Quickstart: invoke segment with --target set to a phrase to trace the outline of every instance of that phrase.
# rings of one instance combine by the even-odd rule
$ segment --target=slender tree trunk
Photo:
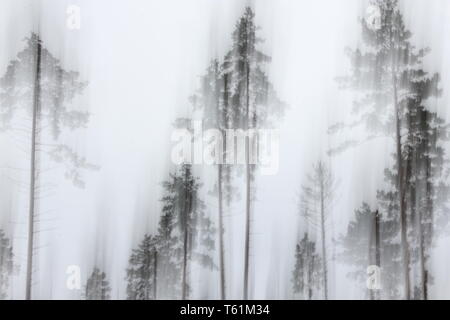
[[[407,222],[405,200],[405,171],[402,159],[401,125],[400,112],[398,103],[397,80],[395,73],[395,66],[393,66],[392,73],[393,73],[394,95],[394,103],[396,122],[396,146],[397,160],[398,180],[397,185],[399,196],[400,221],[401,237],[402,258],[403,262],[404,284],[404,292],[406,300],[410,300],[410,293],[409,260],[409,249],[407,237]]]
[[[431,181],[432,177],[431,170],[431,162],[430,158],[427,158],[426,165],[426,176],[427,180],[426,185],[426,200],[427,206],[426,206],[429,220],[428,225],[427,243],[425,243],[425,235],[422,229],[422,249],[421,253],[423,262],[423,271],[422,275],[423,283],[423,299],[428,301],[428,292],[429,276],[429,272],[427,266],[428,259],[427,254],[427,248],[433,241],[433,229],[434,225],[433,212],[433,201],[432,194],[433,194]],[[420,221],[423,223],[423,220]]]
[[[154,267],[153,280],[153,294],[154,300],[157,300],[157,281],[158,273],[157,275],[158,259],[158,253],[156,249],[154,252],[154,262],[153,269]]]
[[[324,177],[321,177],[320,186],[321,190],[319,191],[321,192],[320,196],[320,200],[321,228],[322,251],[322,258],[323,278],[323,283],[324,299],[328,301],[328,276],[327,263],[326,242],[325,219],[324,189],[323,178]]]
[[[218,195],[219,213],[218,211],[219,217],[219,227],[218,225],[219,231],[219,257],[220,279],[220,299],[222,300],[226,299],[225,276],[224,250],[223,237],[224,239],[223,216],[223,211],[222,176],[222,172],[223,168],[222,164],[218,164]]]
[[[187,266],[188,246],[188,238],[187,223],[186,223],[184,228],[183,253],[183,257],[182,278],[182,300],[186,300],[187,292]]]
[[[189,232],[189,226],[188,226],[190,218],[192,206],[192,194],[190,194],[191,190],[184,190],[185,194],[185,202],[184,215],[183,238],[184,236],[183,243],[183,255],[182,278],[182,300],[186,300],[188,287],[187,286],[187,274],[188,254]],[[185,183],[188,183],[188,178],[190,175],[190,169],[186,168],[185,171]]]
[[[40,41],[37,42],[35,84],[33,100],[32,121],[31,144],[30,181],[29,208],[28,231],[27,258],[26,281],[26,287],[25,300],[31,300],[32,296],[32,285],[33,265],[34,243],[34,229],[35,205],[36,195],[35,197],[37,174],[37,135],[40,110],[41,88],[40,89],[41,75],[41,52],[42,50]]]
[[[373,262],[377,267],[381,268],[381,245],[380,224],[380,215],[378,211],[376,211],[374,215],[374,225],[373,229],[374,237],[374,251],[372,255],[371,253],[371,260],[374,259]],[[377,287],[376,289],[370,289],[370,292],[371,300],[379,300],[380,298],[380,291]],[[372,244],[369,246],[372,247]]]
[[[246,209],[245,240],[244,273],[243,300],[248,300],[249,266],[250,237],[251,209],[251,184],[250,161],[250,156],[249,152],[250,146],[250,136],[245,145],[246,172]],[[246,79],[246,130],[250,129],[249,128],[250,118],[250,91],[249,93],[250,77],[249,62],[247,62]]]
[[[307,283],[308,288],[307,289],[307,294],[308,300],[312,300],[313,292],[313,275],[315,263],[314,253],[310,248],[309,250],[309,245],[307,245],[307,250],[308,254],[307,256],[307,260],[305,264],[306,265],[308,266],[307,275],[308,276]]]
[[[227,118],[226,120],[227,104],[227,81],[225,81],[224,86],[224,111],[220,112],[220,101],[219,97],[220,93],[220,86],[216,89],[216,93],[217,125],[221,129],[221,133],[223,141],[222,145],[223,147],[221,163],[218,164],[218,208],[219,247],[219,261],[220,283],[220,299],[225,301],[226,297],[226,286],[225,265],[225,261],[224,238],[223,211],[223,163],[226,163],[227,147],[225,131],[224,129],[226,126]],[[216,75],[219,73],[216,64]],[[223,124],[223,127],[220,125]]]
[[[420,270],[421,284],[421,288],[422,298],[427,301],[427,293],[426,282],[427,280],[425,264],[425,249],[422,222],[422,213],[420,209],[418,211],[418,219],[419,247],[419,256]]]

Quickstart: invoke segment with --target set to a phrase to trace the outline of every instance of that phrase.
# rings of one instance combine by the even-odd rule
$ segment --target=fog
[[[171,161],[171,136],[176,118],[190,115],[189,97],[198,90],[201,77],[212,59],[221,59],[229,49],[233,31],[246,6],[253,7],[259,36],[265,40],[258,48],[272,58],[267,74],[279,97],[287,106],[284,116],[276,126],[280,133],[279,169],[276,175],[256,177],[251,236],[250,277],[250,297],[256,299],[290,299],[294,297],[291,280],[300,223],[299,202],[302,185],[313,164],[322,159],[330,166],[339,184],[334,197],[331,213],[333,238],[343,234],[356,209],[364,202],[376,206],[376,191],[384,186],[384,169],[392,165],[393,142],[388,138],[372,140],[330,158],[326,152],[343,140],[365,136],[363,127],[333,137],[326,132],[331,124],[350,119],[354,93],[340,89],[335,78],[346,74],[351,68],[344,49],[361,45],[361,27],[358,19],[366,14],[369,0],[280,0],[276,1],[150,0],[70,0],[3,0],[0,5],[0,75],[4,74],[9,63],[25,45],[23,39],[38,31],[46,48],[59,60],[64,69],[79,71],[81,80],[89,82],[82,95],[75,99],[73,105],[91,114],[87,128],[65,132],[60,139],[100,169],[84,173],[85,188],[77,188],[65,179],[61,168],[49,163],[41,166],[52,168],[44,179],[53,185],[38,204],[42,219],[37,228],[33,299],[81,299],[83,288],[72,290],[67,287],[68,266],[80,266],[82,286],[95,265],[108,274],[112,299],[126,299],[126,270],[131,250],[137,246],[144,234],[157,232],[162,206],[163,189],[161,184],[176,167]],[[0,138],[0,226],[12,240],[16,262],[21,268],[12,278],[8,294],[12,299],[24,299],[28,201],[29,157],[22,152],[30,146],[13,132],[2,132]],[[448,123],[450,96],[450,2],[446,0],[410,0],[399,2],[406,26],[413,34],[411,41],[417,48],[430,47],[431,51],[424,61],[424,68],[431,73],[440,72],[443,95],[430,105]],[[245,217],[243,180],[237,182],[241,194],[224,217],[227,298],[242,299],[243,246]],[[442,235],[433,251],[432,271],[435,278],[430,290],[430,298],[450,299],[450,279],[446,273],[450,262],[449,239]],[[329,274],[329,297],[333,299],[361,299],[361,291],[347,275],[347,268],[342,262],[331,263]],[[219,271],[194,268],[191,273],[192,298],[219,298]],[[216,177],[213,168],[198,167],[194,170],[203,183],[201,194],[206,204],[206,211],[216,223],[217,199],[210,195]],[[69,29],[67,9],[71,4],[80,7],[80,29]]]

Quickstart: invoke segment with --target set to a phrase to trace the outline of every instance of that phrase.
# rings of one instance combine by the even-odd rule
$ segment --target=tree
[[[106,274],[99,269],[100,268],[95,267],[92,273],[88,279],[86,284],[85,291],[85,296],[86,300],[110,300],[110,296],[111,290]]]
[[[163,205],[163,215],[160,222],[159,235],[160,238],[158,252],[162,255],[166,265],[170,266],[173,271],[181,270],[181,300],[187,299],[190,288],[188,281],[188,271],[191,260],[198,261],[204,266],[212,268],[214,264],[209,252],[214,249],[214,235],[215,231],[211,221],[206,215],[204,211],[205,207],[203,202],[200,198],[198,192],[201,185],[193,175],[191,165],[185,164],[175,173],[170,175],[169,180],[162,183],[166,193],[162,199]]]
[[[401,256],[403,268],[404,299],[411,299],[411,277],[410,272],[411,256],[411,250],[408,238],[409,222],[408,211],[408,185],[412,180],[411,153],[410,133],[411,118],[425,104],[427,99],[440,96],[441,91],[438,86],[439,80],[439,74],[430,75],[422,69],[422,60],[428,54],[428,49],[416,49],[411,43],[411,32],[407,30],[401,13],[398,8],[398,0],[375,0],[371,3],[380,12],[380,24],[374,27],[362,19],[363,46],[359,49],[347,51],[352,65],[352,71],[350,76],[339,78],[343,87],[357,90],[360,96],[354,103],[353,111],[357,118],[349,127],[353,127],[360,124],[365,124],[370,134],[369,138],[374,138],[381,134],[394,138],[394,155],[395,165],[391,177],[395,179],[396,197],[400,227]],[[333,151],[343,151],[346,147],[357,145],[358,141],[348,141]],[[330,133],[345,127],[341,124],[337,124],[331,128]]]
[[[78,72],[64,70],[60,62],[45,48],[38,34],[32,33],[30,37],[26,39],[26,46],[8,66],[5,75],[0,79],[1,123],[3,129],[13,129],[14,119],[21,115],[27,119],[25,132],[29,133],[30,143],[30,173],[28,234],[26,296],[27,301],[32,297],[32,276],[34,252],[34,245],[36,210],[36,203],[39,198],[39,193],[42,188],[39,184],[39,179],[41,175],[40,160],[44,155],[58,163],[64,163],[66,167],[65,177],[71,181],[77,186],[84,187],[80,169],[93,169],[97,167],[90,164],[66,145],[57,142],[64,128],[72,130],[86,126],[90,115],[86,112],[71,110],[67,107],[76,96],[81,94],[87,84],[79,80]],[[53,143],[45,143],[43,139],[51,139]]]
[[[386,217],[382,218],[380,212],[371,210],[368,204],[364,203],[360,208],[356,210],[354,219],[349,223],[346,233],[339,238],[338,243],[342,249],[339,258],[348,265],[353,266],[353,270],[348,275],[350,278],[355,279],[359,283],[366,294],[366,298],[373,300],[398,298],[399,294],[398,286],[401,270],[397,260],[401,258],[401,252],[399,244],[395,240],[399,226],[398,221],[391,220],[392,215],[388,214]],[[381,272],[376,276],[380,276],[379,288],[367,288],[368,273],[370,265],[378,267]]]
[[[254,21],[255,15],[251,8],[247,7],[244,13],[238,21],[232,36],[232,47],[225,56],[222,66],[222,74],[224,86],[224,104],[227,108],[227,119],[230,128],[246,130],[249,135],[245,148],[245,180],[246,186],[245,197],[246,201],[245,214],[244,272],[243,299],[249,299],[249,274],[250,240],[252,213],[252,202],[254,198],[254,190],[253,186],[254,176],[257,165],[251,161],[251,152],[258,149],[257,140],[254,136],[254,130],[268,125],[273,121],[281,117],[285,106],[278,98],[265,72],[265,65],[270,62],[270,57],[258,50],[257,46],[262,40],[256,34],[257,28]]]
[[[216,191],[218,202],[218,230],[220,289],[220,300],[226,299],[225,249],[224,238],[225,230],[223,220],[225,208],[224,200],[228,199],[228,204],[231,200],[232,194],[232,189],[230,181],[230,166],[225,164],[225,160],[227,153],[227,142],[224,138],[226,130],[230,128],[230,122],[227,81],[223,74],[222,67],[218,60],[213,60],[207,70],[206,74],[202,77],[201,86],[197,93],[191,98],[194,108],[203,111],[203,125],[208,129],[216,129],[220,131],[222,140],[221,143],[222,149],[217,166],[217,176]]]
[[[145,235],[143,240],[139,245],[137,249],[134,249],[129,260],[129,267],[127,270],[127,300],[155,300],[157,297],[157,277],[158,263],[157,238],[149,235]]]
[[[0,300],[6,299],[7,295],[7,290],[9,286],[10,277],[12,276],[15,268],[14,262],[14,258],[13,249],[9,239],[6,236],[3,230],[0,229]]]
[[[309,239],[308,233],[305,233],[301,241],[297,244],[296,248],[295,261],[296,261],[292,280],[295,293],[301,293],[305,300],[311,300],[314,296],[315,290],[319,291],[322,286],[323,271],[322,270],[323,265],[319,254],[316,249],[316,243]]]
[[[336,188],[336,181],[330,169],[320,160],[316,165],[313,166],[313,171],[308,177],[308,182],[304,185],[302,189],[301,210],[309,225],[313,226],[320,236],[321,256],[322,266],[323,296],[326,301],[328,298],[328,259],[329,257],[327,253],[327,223],[330,215],[329,208],[332,202],[334,189]]]

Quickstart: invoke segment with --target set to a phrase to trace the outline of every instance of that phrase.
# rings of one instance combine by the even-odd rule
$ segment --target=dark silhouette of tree
[[[187,299],[190,288],[188,279],[189,265],[192,260],[200,262],[202,266],[213,268],[214,264],[213,260],[210,255],[210,251],[214,249],[214,235],[215,231],[211,221],[206,215],[204,210],[205,206],[198,193],[200,186],[198,179],[193,176],[191,165],[183,164],[176,173],[170,175],[169,180],[164,182],[165,195],[162,200],[163,204],[163,214],[160,224],[159,236],[161,240],[158,252],[164,258],[175,259],[177,265],[174,269],[180,269],[181,273],[181,300]]]
[[[270,61],[270,57],[258,50],[257,46],[263,40],[257,36],[257,27],[254,21],[254,11],[248,6],[244,13],[238,21],[232,36],[232,48],[225,56],[222,66],[222,76],[224,80],[224,97],[226,98],[227,116],[231,128],[247,130],[249,133],[253,130],[267,126],[283,115],[284,106],[278,98],[264,70],[266,65]],[[255,190],[253,186],[254,176],[257,165],[251,161],[251,152],[257,149],[257,139],[250,134],[245,147],[245,174],[246,188],[245,195],[246,203],[245,212],[246,218],[244,252],[244,274],[243,299],[249,299],[249,269],[252,211],[252,205]]]
[[[443,128],[441,120],[425,108],[426,100],[440,95],[438,74],[429,75],[422,67],[422,61],[429,49],[417,49],[410,41],[412,34],[406,28],[396,0],[376,0],[371,3],[379,9],[381,17],[379,28],[374,28],[362,20],[363,44],[360,49],[347,51],[352,64],[352,71],[350,75],[339,79],[343,87],[357,90],[359,97],[354,103],[353,111],[357,118],[349,127],[364,124],[370,133],[369,138],[386,135],[394,139],[395,150],[393,155],[395,164],[387,173],[387,179],[391,182],[395,181],[395,190],[388,195],[390,200],[394,199],[398,202],[397,211],[399,226],[404,294],[404,299],[410,299],[412,294],[411,277],[411,268],[415,258],[415,239],[410,239],[415,232],[422,247],[419,251],[421,265],[421,288],[423,299],[427,298],[428,271],[426,269],[427,256],[425,248],[431,242],[431,232],[427,232],[431,214],[432,198],[428,197],[428,212],[415,210],[418,192],[427,199],[426,192],[432,192],[432,172],[426,168],[434,166],[423,159],[434,160],[432,156],[428,157],[424,145],[431,153],[443,151],[438,146],[439,135],[433,135],[432,131]],[[418,185],[414,182],[421,169],[426,176],[423,181],[428,180],[428,191],[422,192],[417,189]],[[348,141],[333,151],[342,151],[347,147],[357,145],[358,141]],[[337,124],[331,128],[330,133],[343,128],[344,124]],[[416,136],[420,130],[426,141]]]
[[[92,273],[88,279],[86,284],[85,291],[85,300],[110,300],[110,296],[111,290],[106,274],[99,269],[100,268],[95,267]]]
[[[361,288],[365,291],[367,299],[394,299],[399,297],[398,283],[401,277],[401,267],[396,260],[401,258],[400,244],[396,243],[395,238],[398,234],[399,230],[399,225],[398,221],[385,218],[383,219],[378,211],[373,211],[368,205],[364,203],[361,208],[355,211],[355,219],[349,223],[346,234],[342,235],[338,240],[338,244],[342,249],[339,258],[345,263],[353,267],[353,270],[347,275],[361,284]],[[367,288],[368,270],[368,266],[376,266],[380,268],[380,288]]]
[[[0,229],[0,300],[7,299],[7,289],[9,288],[10,278],[13,275],[15,267],[14,262],[14,258],[13,249],[9,239],[6,236],[3,230]]]
[[[295,266],[292,279],[294,291],[296,293],[300,293],[305,300],[310,300],[314,298],[316,290],[317,291],[323,290],[323,273],[322,269],[323,267],[322,260],[319,253],[317,251],[315,242],[309,239],[308,233],[305,233],[303,237],[296,247],[295,260]]]
[[[152,236],[146,235],[136,250],[134,249],[129,260],[129,266],[127,270],[127,300],[153,300],[157,298],[157,277],[158,263],[157,238]]]
[[[47,156],[58,163],[64,163],[66,171],[65,176],[77,186],[83,187],[83,181],[81,175],[81,169],[96,169],[96,166],[90,164],[83,158],[78,155],[68,146],[58,143],[58,139],[65,128],[71,130],[87,126],[90,115],[86,112],[76,111],[69,108],[70,104],[76,96],[81,94],[87,84],[79,80],[79,73],[72,71],[67,71],[61,66],[61,62],[57,59],[45,48],[38,34],[32,33],[30,37],[26,39],[26,46],[8,66],[6,72],[0,80],[0,106],[0,123],[5,130],[14,128],[15,118],[25,118],[27,123],[25,131],[29,133],[30,143],[30,172],[28,236],[26,299],[31,299],[32,293],[32,278],[34,247],[36,208],[42,186],[39,185],[39,179],[42,173],[40,163],[43,156]]]

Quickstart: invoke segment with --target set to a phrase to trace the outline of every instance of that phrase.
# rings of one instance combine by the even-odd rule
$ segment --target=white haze
[[[251,274],[252,298],[291,299],[291,278],[298,225],[298,196],[302,182],[309,169],[336,141],[327,135],[327,126],[350,117],[351,94],[339,90],[335,78],[346,73],[349,67],[344,51],[346,46],[358,46],[360,31],[357,18],[364,15],[368,2],[357,0],[261,0],[250,2],[239,0],[70,0],[2,0],[0,6],[0,74],[4,74],[7,64],[24,47],[23,39],[39,29],[45,45],[62,63],[66,70],[78,70],[89,85],[76,105],[93,113],[87,128],[65,135],[66,142],[102,169],[87,174],[85,189],[77,189],[55,172],[50,179],[57,185],[51,196],[43,200],[41,210],[49,211],[49,221],[41,226],[44,231],[39,234],[39,249],[34,298],[79,299],[82,292],[66,288],[66,270],[69,265],[80,265],[84,282],[95,264],[105,270],[111,281],[113,299],[124,299],[126,286],[124,279],[129,254],[145,233],[155,233],[160,213],[161,183],[174,167],[170,162],[170,136],[175,118],[187,114],[191,107],[187,98],[198,88],[198,82],[212,58],[221,58],[231,43],[231,33],[245,6],[250,4],[254,7],[260,36],[266,40],[260,47],[273,58],[268,74],[280,97],[289,107],[280,127],[281,137],[279,174],[258,177],[252,241]],[[327,160],[340,182],[333,210],[335,236],[344,231],[356,208],[364,201],[373,204],[375,191],[383,186],[383,171],[390,163],[390,143],[379,139]],[[450,58],[450,2],[446,0],[408,0],[401,3],[407,27],[413,32],[413,43],[419,47],[428,45],[432,50],[425,62],[427,70],[441,72],[444,93],[434,107],[449,122]],[[26,215],[28,202],[26,190],[10,179],[11,171],[1,168],[0,173],[0,225],[14,240],[15,252],[22,269],[13,279],[11,297],[19,299],[24,295]],[[241,298],[244,228],[244,204],[237,202],[226,219],[228,298]],[[450,298],[450,279],[447,275],[450,260],[449,239],[443,239],[435,252],[435,283],[431,291],[431,297]],[[331,298],[358,299],[359,293],[342,266],[332,267]],[[201,275],[194,271],[194,297],[218,298],[218,272],[207,272]],[[0,167],[28,164],[8,135],[0,133]],[[211,214],[216,215],[214,198],[207,196],[215,177],[207,168],[199,172],[204,183],[202,191]],[[66,26],[66,9],[70,4],[81,7],[81,30],[69,30]],[[28,175],[24,172],[13,176],[26,184]]]

